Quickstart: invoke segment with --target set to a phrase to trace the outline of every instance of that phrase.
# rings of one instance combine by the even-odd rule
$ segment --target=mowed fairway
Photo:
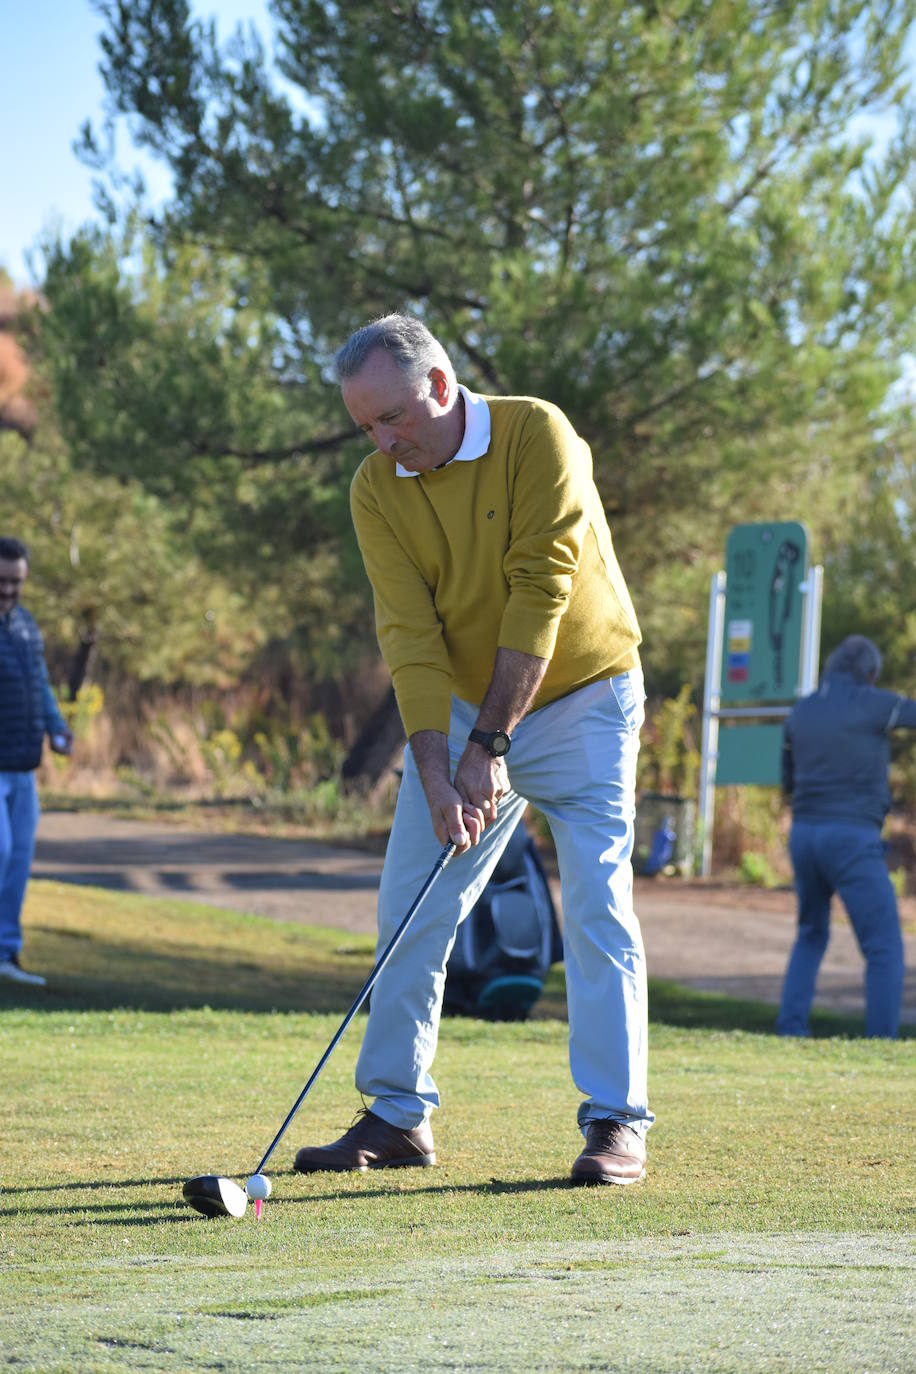
[[[566,1178],[581,1141],[573,1127],[578,1097],[568,1077],[561,977],[556,975],[536,1020],[512,1026],[451,1019],[443,1024],[436,1074],[444,1105],[435,1120],[438,1168],[303,1178],[289,1172],[296,1146],[338,1135],[358,1107],[351,1074],[365,1019],[358,1018],[270,1164],[275,1191],[261,1219],[206,1221],[182,1205],[181,1182],[197,1172],[224,1172],[242,1180],[254,1169],[372,964],[371,940],[169,902],[35,883],[26,909],[29,962],[52,976],[48,994],[0,992],[2,1127],[0,1367],[21,1371],[360,1370],[906,1371],[914,1369],[914,1039],[885,1044],[838,1036],[786,1043],[765,1031],[773,1010],[658,986],[653,988],[650,1167],[647,1183],[630,1189],[573,1189]]]

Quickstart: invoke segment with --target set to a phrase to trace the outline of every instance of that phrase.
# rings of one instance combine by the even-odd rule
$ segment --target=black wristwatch
[[[511,738],[505,731],[497,730],[489,732],[473,729],[469,735],[469,741],[482,745],[493,758],[502,758],[509,752],[511,745]]]

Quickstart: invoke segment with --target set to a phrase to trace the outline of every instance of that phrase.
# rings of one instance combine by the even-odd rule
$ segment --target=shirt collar
[[[460,383],[458,389],[465,402],[465,424],[463,440],[457,452],[449,462],[470,462],[482,457],[489,448],[491,436],[491,424],[489,408],[484,397],[471,392]],[[409,471],[396,462],[396,475],[400,477],[413,477],[422,475],[418,472]]]

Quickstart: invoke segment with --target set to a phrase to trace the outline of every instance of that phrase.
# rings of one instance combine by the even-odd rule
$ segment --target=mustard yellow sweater
[[[491,417],[491,446],[481,458],[410,477],[397,477],[393,460],[376,450],[364,459],[351,482],[351,512],[373,594],[379,644],[392,677],[406,733],[448,730],[451,694],[479,705],[489,684],[498,646],[551,660],[532,708],[538,708],[582,686],[637,665],[640,633],[593,478],[591,452],[559,408],[534,398],[486,397]]]

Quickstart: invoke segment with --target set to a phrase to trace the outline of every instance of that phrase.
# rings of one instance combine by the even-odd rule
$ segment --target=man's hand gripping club
[[[495,811],[485,818],[483,810],[465,800],[452,782],[450,775],[447,737],[438,731],[421,731],[411,735],[410,744],[425,793],[435,834],[440,844],[454,843],[459,854],[478,843],[488,820],[495,816]]]
[[[414,733],[410,741],[430,810],[434,831],[441,844],[454,843],[459,853],[477,844],[485,828],[497,819],[499,801],[511,786],[504,758],[493,758],[483,746],[469,742],[459,762],[453,783],[450,774],[447,737],[440,732],[428,730]],[[476,723],[480,730],[504,729],[509,734],[529,709],[548,666],[548,660],[501,647],[497,652],[493,675]]]

